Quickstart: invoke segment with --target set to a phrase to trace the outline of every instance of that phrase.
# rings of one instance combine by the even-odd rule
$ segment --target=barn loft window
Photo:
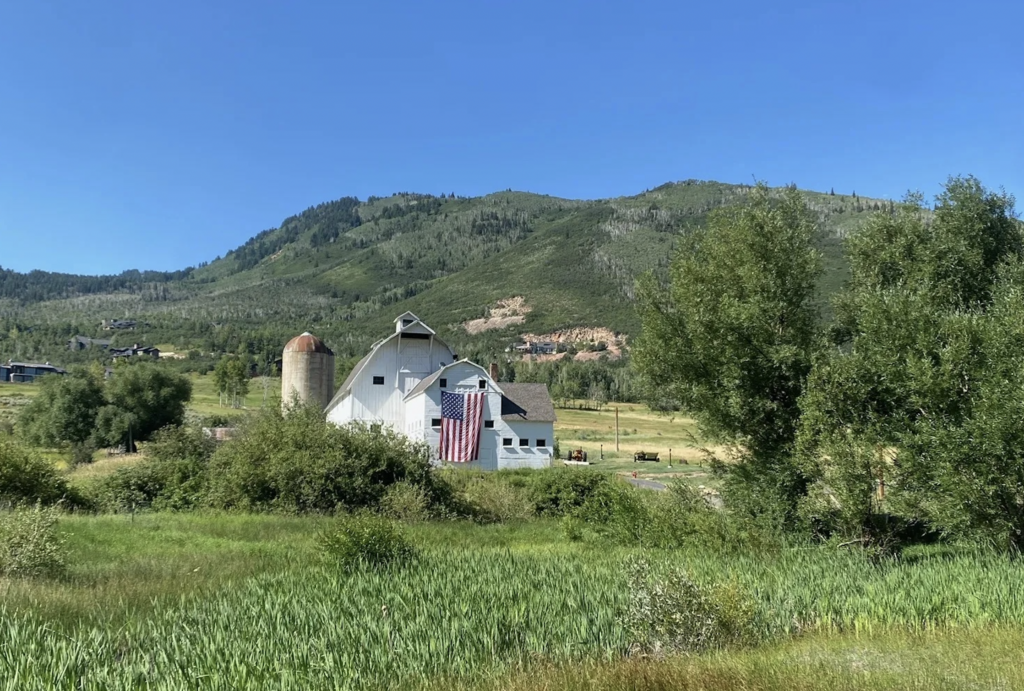
[[[481,389],[485,389],[486,387],[486,380],[484,379],[479,379],[478,384],[478,388]]]
[[[439,380],[439,384],[440,388],[447,388],[447,380],[446,378],[442,378]]]
[[[528,438],[521,438],[519,441],[519,446],[522,447],[527,447],[529,446],[529,442]]]
[[[413,322],[413,320],[408,318],[404,318],[406,319],[402,319],[402,323],[403,327],[410,326]]]
[[[536,446],[539,447],[546,447],[546,440],[544,439],[537,439],[536,442]]]
[[[513,442],[512,438],[503,438],[502,442],[502,446],[505,447],[511,447]]]
[[[372,381],[373,385],[384,385],[385,381],[385,377],[383,376],[373,376]]]
[[[431,426],[434,427],[440,427],[442,422],[440,418],[433,418],[431,421]]]
[[[485,420],[484,423],[484,427],[489,429],[494,428],[494,421],[492,420]]]

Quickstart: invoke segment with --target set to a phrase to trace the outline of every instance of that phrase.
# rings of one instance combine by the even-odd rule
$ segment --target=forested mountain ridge
[[[494,347],[525,331],[539,333],[574,326],[601,326],[631,334],[638,326],[632,306],[634,280],[643,270],[665,271],[678,236],[702,224],[713,209],[742,201],[751,186],[686,180],[667,184],[634,196],[583,202],[509,190],[475,198],[404,193],[361,201],[350,196],[311,207],[211,262],[177,272],[127,272],[112,278],[0,271],[0,335],[29,329],[94,334],[101,318],[143,318],[149,325],[144,340],[209,351],[261,351],[278,347],[288,335],[308,328],[319,332],[343,357],[357,354],[389,328],[393,315],[411,309],[455,341],[489,342]],[[805,191],[804,196],[821,220],[821,245],[828,263],[827,282],[841,282],[844,270],[837,239],[887,201]],[[458,324],[485,315],[487,306],[510,296],[522,296],[532,309],[522,325],[470,339]],[[38,348],[22,349],[26,356]]]

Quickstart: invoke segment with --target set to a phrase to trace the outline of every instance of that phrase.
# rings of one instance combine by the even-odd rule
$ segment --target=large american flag
[[[439,453],[441,460],[458,463],[476,461],[479,456],[479,442],[484,399],[485,393],[470,393],[466,394],[442,392],[441,403],[441,439]]]

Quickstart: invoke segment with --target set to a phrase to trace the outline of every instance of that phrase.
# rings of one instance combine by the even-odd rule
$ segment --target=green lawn
[[[250,379],[249,391],[241,408],[233,408],[229,405],[221,405],[216,385],[212,375],[191,374],[190,378],[193,385],[193,393],[189,408],[199,414],[204,415],[220,415],[234,417],[240,416],[251,410],[259,409],[265,405],[269,407],[280,407],[281,378],[268,378],[266,391],[261,378]]]

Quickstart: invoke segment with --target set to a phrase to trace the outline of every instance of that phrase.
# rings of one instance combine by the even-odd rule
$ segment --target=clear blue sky
[[[692,178],[775,184],[897,198],[910,188],[932,194],[949,174],[976,174],[986,185],[1024,194],[1024,55],[1021,38],[1024,11],[1019,3],[966,2],[609,2],[602,0],[295,2],[219,0],[62,2],[0,0],[0,266],[104,274],[131,268],[177,269],[213,258],[308,206],[345,195],[368,196],[404,191],[474,195],[510,188],[583,199],[633,194],[667,181]]]

